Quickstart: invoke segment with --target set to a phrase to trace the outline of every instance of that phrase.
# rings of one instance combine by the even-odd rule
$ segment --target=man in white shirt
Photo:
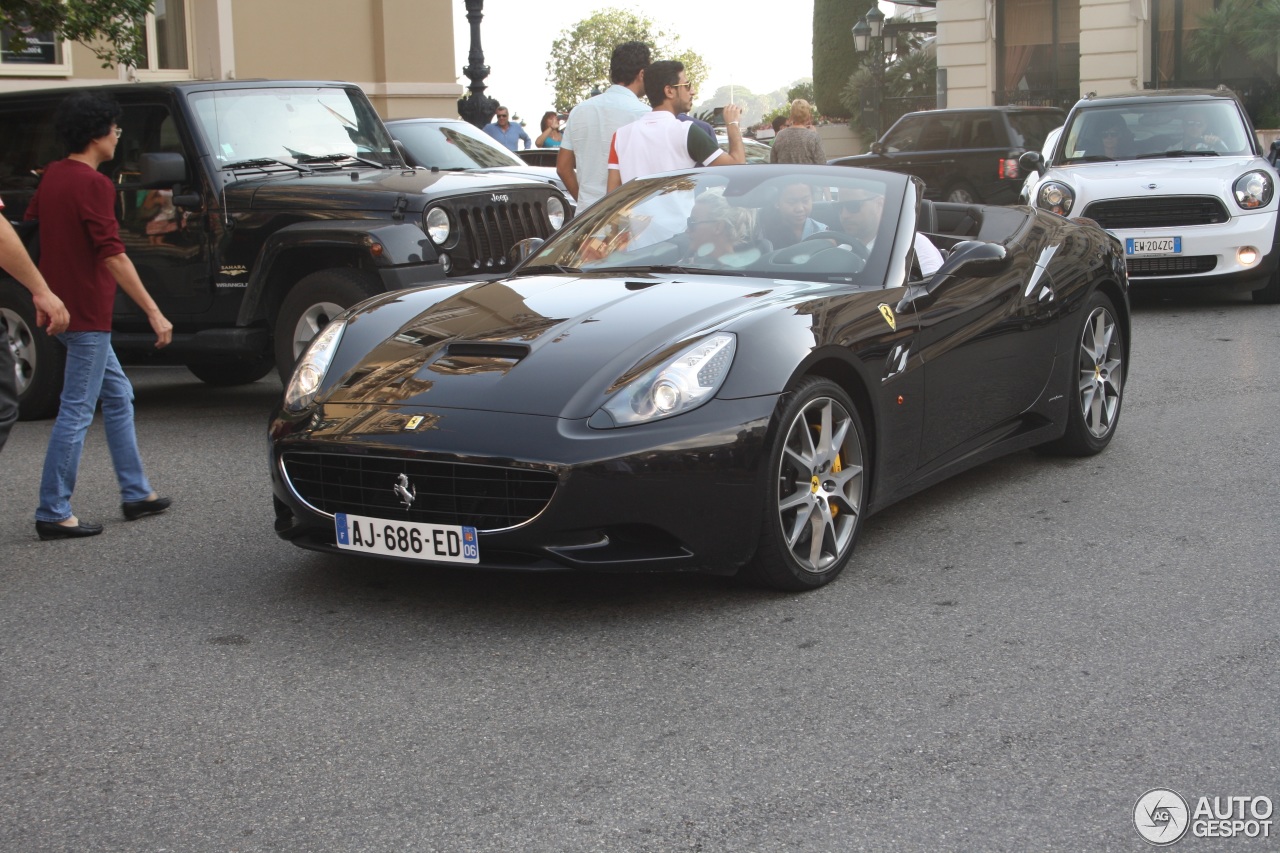
[[[872,247],[879,227],[884,205],[884,195],[867,191],[854,192],[851,198],[841,193],[839,219],[844,232],[862,241],[868,249]],[[921,274],[926,278],[932,276],[942,264],[944,259],[941,253],[926,236],[917,231],[913,243]]]
[[[580,104],[569,113],[557,159],[557,172],[581,209],[603,196],[606,190],[608,152],[613,133],[619,128],[647,114],[649,110],[639,97],[644,94],[644,70],[650,61],[650,48],[642,42],[633,41],[618,45],[612,53],[610,74],[613,84],[604,92]]]
[[[688,80],[682,63],[668,60],[652,63],[645,71],[645,91],[654,109],[637,121],[620,128],[614,133],[608,159],[608,191],[612,190],[632,179],[662,172],[698,166],[745,164],[745,152],[739,124],[741,108],[733,104],[726,105],[724,112],[730,152],[720,150],[716,138],[694,123],[678,121],[677,114],[689,112],[697,95]]]

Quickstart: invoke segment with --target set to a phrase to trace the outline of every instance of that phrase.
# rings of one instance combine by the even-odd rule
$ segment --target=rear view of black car
[[[1017,158],[1026,150],[1039,150],[1049,132],[1064,123],[1066,113],[1054,107],[988,107],[982,108],[934,110],[904,114],[870,149],[870,153],[831,160],[833,165],[880,169],[917,176],[925,182],[925,198],[959,203],[1016,204],[1024,177]]]

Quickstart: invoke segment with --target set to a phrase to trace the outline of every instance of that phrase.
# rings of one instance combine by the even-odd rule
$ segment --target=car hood
[[[1235,179],[1254,169],[1270,169],[1265,161],[1255,157],[1180,157],[1145,160],[1080,164],[1051,167],[1043,180],[1060,180],[1072,187],[1080,203],[1105,199],[1176,195],[1207,195],[1229,199]]]
[[[714,276],[639,275],[632,276],[564,275],[522,277],[471,285],[441,298],[429,288],[380,300],[352,316],[332,368],[342,373],[326,395],[327,404],[406,405],[484,410],[584,419],[593,414],[638,364],[673,356],[682,342],[690,343],[714,329],[731,329],[736,318],[776,308],[830,285]],[[434,303],[416,312],[414,303]]]
[[[393,211],[400,197],[408,197],[410,210],[422,210],[427,200],[462,195],[500,193],[504,191],[543,188],[547,183],[512,173],[446,172],[404,168],[377,170],[327,170],[306,174],[297,172],[261,174],[243,177],[228,187],[225,194],[228,207],[232,209],[313,209],[318,206],[336,210],[366,210]],[[324,202],[317,202],[317,196],[324,196]]]

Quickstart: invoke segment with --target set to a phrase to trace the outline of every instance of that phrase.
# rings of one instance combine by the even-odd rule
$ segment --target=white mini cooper
[[[1152,91],[1137,95],[1090,97],[1075,104],[1046,163],[1041,152],[1026,152],[1022,167],[1043,172],[1031,194],[1032,205],[1066,216],[1091,218],[1118,237],[1124,245],[1130,283],[1136,288],[1206,285],[1251,291],[1255,302],[1280,303],[1280,237],[1277,233],[1277,145],[1265,159],[1247,114],[1235,95],[1226,89]]]

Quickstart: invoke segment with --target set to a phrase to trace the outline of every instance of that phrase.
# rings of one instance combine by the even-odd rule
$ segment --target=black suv
[[[1024,177],[1017,160],[1025,150],[1040,150],[1048,133],[1064,123],[1065,113],[1056,107],[997,107],[935,110],[909,113],[900,118],[866,154],[830,160],[831,164],[880,169],[918,176],[925,182],[925,197],[930,199],[966,203],[1010,204],[1018,201]]]
[[[123,85],[94,89],[122,104],[122,135],[115,159],[100,167],[116,184],[121,237],[148,291],[175,326],[173,342],[158,357],[186,365],[200,380],[220,386],[256,381],[275,367],[286,379],[303,347],[332,316],[374,293],[459,278],[490,278],[511,270],[514,245],[528,238],[548,238],[572,212],[563,195],[548,183],[507,175],[415,169],[406,165],[381,119],[358,86],[335,82],[229,81]],[[55,108],[70,90],[0,94],[0,197],[11,220],[21,220],[46,164],[62,156],[52,123]],[[21,416],[30,420],[56,412],[65,354],[60,344],[37,329],[29,293],[11,279],[0,276],[0,315],[17,356]],[[117,297],[112,340],[122,359],[157,358],[152,330],[130,299]],[[27,245],[37,252],[38,236]]]

